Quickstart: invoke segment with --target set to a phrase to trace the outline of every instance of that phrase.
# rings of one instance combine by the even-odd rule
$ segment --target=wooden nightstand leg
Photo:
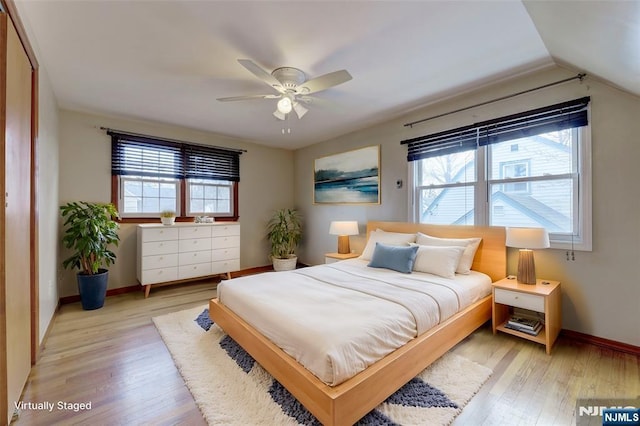
[[[497,327],[506,321],[509,315],[509,306],[497,303],[494,302],[493,309],[492,327],[494,336],[497,332]]]
[[[148,298],[150,291],[151,285],[146,285],[145,288],[145,298]]]

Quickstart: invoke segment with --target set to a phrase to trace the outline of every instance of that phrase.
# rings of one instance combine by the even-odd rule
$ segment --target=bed
[[[313,356],[302,359],[285,344],[282,349],[278,334],[283,334],[288,327],[282,327],[282,333],[272,326],[261,327],[251,315],[255,307],[248,302],[245,308],[237,302],[243,298],[241,293],[234,298],[231,291],[225,290],[225,298],[233,309],[215,298],[210,303],[210,318],[235,340],[284,386],[312,413],[325,425],[353,424],[426,367],[471,333],[491,317],[491,295],[484,296],[469,296],[469,303],[460,311],[444,315],[445,320],[411,338],[399,343],[399,348],[382,348],[382,358],[352,373],[336,374],[330,370],[326,375],[308,365],[309,360],[313,361]],[[493,227],[440,226],[395,222],[368,222],[367,235],[379,229],[388,232],[412,234],[419,232],[436,237],[455,238],[482,237],[474,258],[471,270],[486,274],[489,283],[505,277],[506,268],[505,228]],[[362,268],[363,260],[341,262],[333,268],[310,268],[302,276],[300,283],[323,279],[313,275],[317,273],[332,275],[343,269],[354,275],[356,284],[369,279],[366,270]],[[276,315],[281,308],[277,305],[271,308],[275,324],[282,320]],[[413,285],[410,280],[419,279],[419,274],[410,274],[403,282]],[[261,278],[267,283],[279,275],[272,274]],[[336,297],[341,298],[343,289],[338,289]],[[256,297],[256,303],[260,303],[261,297]],[[327,306],[319,306],[320,312]],[[260,292],[268,291],[261,287]]]

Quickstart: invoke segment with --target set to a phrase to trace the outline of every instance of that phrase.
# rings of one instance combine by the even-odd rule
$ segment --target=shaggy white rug
[[[210,325],[207,307],[205,306],[152,318],[204,417],[210,425],[274,425],[319,424],[315,418],[303,407],[257,363],[216,325]],[[358,424],[381,425],[449,425],[492,373],[490,369],[453,354],[446,354],[361,420]]]

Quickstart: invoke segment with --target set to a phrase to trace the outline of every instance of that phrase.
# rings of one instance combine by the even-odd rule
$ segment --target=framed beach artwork
[[[380,146],[376,145],[316,159],[314,165],[314,204],[380,204]]]

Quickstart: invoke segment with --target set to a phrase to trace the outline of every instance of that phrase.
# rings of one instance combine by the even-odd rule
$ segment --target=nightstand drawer
[[[544,296],[524,293],[516,291],[512,291],[498,288],[495,288],[494,297],[496,303],[498,303],[531,310],[539,312],[544,312]]]

